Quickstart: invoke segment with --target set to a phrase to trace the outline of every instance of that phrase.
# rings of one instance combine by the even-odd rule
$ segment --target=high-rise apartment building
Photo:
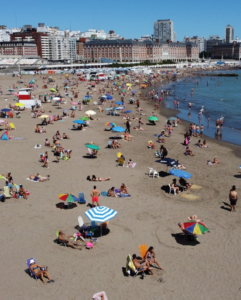
[[[225,42],[227,43],[231,43],[234,39],[234,29],[231,25],[227,25],[227,27],[225,29]]]
[[[163,20],[159,20],[156,22],[154,22],[154,34],[153,36],[155,40],[159,40],[160,43],[165,42],[167,42],[167,40],[172,41],[174,41],[173,22],[170,19],[167,19]]]

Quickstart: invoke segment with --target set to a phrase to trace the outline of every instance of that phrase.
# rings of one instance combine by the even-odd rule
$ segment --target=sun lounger
[[[144,276],[144,271],[148,270],[147,269],[146,267],[143,267],[139,269],[136,268],[133,262],[130,253],[127,257],[126,268],[126,273],[129,275],[132,273],[130,272],[134,273],[134,277],[135,277],[139,274],[142,274],[143,278]]]
[[[10,191],[8,186],[4,186],[3,190],[4,188],[4,194],[6,198],[11,198],[11,196]]]

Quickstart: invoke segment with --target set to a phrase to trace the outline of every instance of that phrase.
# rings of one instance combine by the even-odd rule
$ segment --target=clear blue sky
[[[174,29],[177,33],[177,40],[182,41],[185,35],[190,36],[197,35],[202,37],[217,34],[224,38],[225,25],[229,24],[234,27],[234,35],[241,39],[241,24],[239,13],[241,10],[241,1],[221,0],[204,0],[200,1],[190,0],[183,1],[177,0],[168,1],[154,0],[145,1],[123,0],[119,1],[111,0],[74,0],[63,1],[59,0],[48,0],[35,1],[25,0],[21,1],[17,0],[13,0],[4,2],[1,11],[1,25],[5,25],[9,28],[29,24],[35,26],[40,22],[44,23],[48,26],[58,26],[62,30],[71,28],[73,30],[85,31],[89,29],[102,29],[106,31],[113,30],[120,35],[126,38],[138,38],[143,35],[149,34],[153,34],[153,22],[159,19],[171,19],[174,23]]]

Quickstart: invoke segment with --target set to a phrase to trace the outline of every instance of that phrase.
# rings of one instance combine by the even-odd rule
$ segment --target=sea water
[[[163,89],[168,91],[168,96],[163,100],[167,108],[174,108],[174,100],[178,100],[180,113],[176,114],[179,118],[190,121],[190,123],[203,124],[204,128],[204,134],[210,137],[230,142],[236,144],[241,145],[241,70],[236,70],[234,71],[225,71],[221,73],[234,73],[240,75],[236,77],[203,76],[192,78],[180,79],[167,85]],[[216,120],[224,116],[224,125],[219,135],[216,134],[216,128],[215,124]],[[190,101],[192,105],[191,111],[189,111],[188,104]],[[201,116],[199,113],[202,107],[204,108]],[[208,117],[210,118],[210,122],[208,122]]]

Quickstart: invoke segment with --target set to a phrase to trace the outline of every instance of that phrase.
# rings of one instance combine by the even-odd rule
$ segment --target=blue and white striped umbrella
[[[104,206],[99,206],[94,208],[93,208],[85,212],[85,214],[89,219],[89,220],[97,222],[101,222],[102,223],[107,221],[113,218],[117,215],[117,212],[114,210]]]

